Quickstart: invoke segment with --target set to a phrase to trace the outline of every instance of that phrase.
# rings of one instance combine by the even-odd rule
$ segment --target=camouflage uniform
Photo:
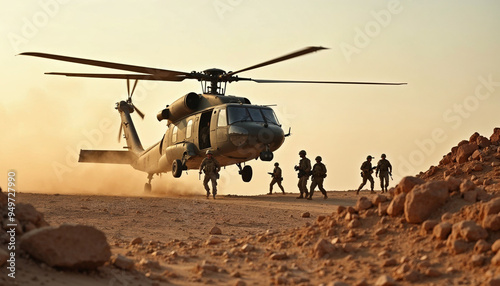
[[[357,192],[358,194],[360,189],[361,190],[368,180],[369,182],[370,180],[371,190],[373,193],[374,186],[374,182],[373,178],[371,174],[373,173],[373,168],[371,163],[371,159],[370,159],[366,161],[361,165],[362,175],[363,180],[361,184],[358,188]]]
[[[299,174],[299,178],[298,187],[300,192],[300,196],[297,198],[303,198],[305,194],[306,199],[308,196],[307,181],[310,175],[311,167],[311,163],[309,159],[305,157],[300,160],[298,168]]]
[[[272,194],[273,186],[273,185],[277,183],[279,188],[281,189],[283,194],[285,193],[284,189],[281,183],[283,179],[282,176],[282,171],[280,167],[279,166],[275,166],[275,167],[272,174],[272,180],[270,184],[270,192],[268,193]]]
[[[208,183],[211,179],[212,183],[212,187],[213,195],[214,199],[217,193],[217,185],[218,173],[220,169],[220,165],[218,161],[214,158],[210,158],[206,157],[207,158],[204,158],[200,166],[200,173],[202,170],[205,174],[203,182],[203,184],[207,193],[207,199],[210,194],[210,189],[208,185]]]
[[[376,171],[376,176],[378,175],[380,179],[381,189],[382,187],[382,192],[383,194],[384,190],[387,191],[387,188],[389,184],[389,173],[392,173],[392,166],[389,161],[385,159],[384,155],[381,160],[378,161]]]
[[[313,194],[316,187],[318,185],[319,189],[324,196],[324,199],[326,199],[327,195],[326,191],[323,186],[323,182],[327,172],[326,167],[323,163],[319,162],[318,162],[313,166],[312,173],[312,182],[310,188],[310,192],[309,199],[312,199]]]

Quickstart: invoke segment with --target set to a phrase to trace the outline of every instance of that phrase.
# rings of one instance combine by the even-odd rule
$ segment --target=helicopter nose
[[[284,133],[282,129],[278,126],[264,126],[264,128],[261,128],[258,132],[257,137],[257,141],[260,143],[277,148],[277,147],[282,146],[281,145],[284,140]]]
[[[263,147],[268,147],[272,151],[278,149],[282,144],[284,140],[284,133],[280,126],[272,125],[263,125],[252,123],[246,123],[243,125],[234,125],[230,126],[229,131],[229,137],[232,143],[236,146],[242,146],[246,144],[253,145],[260,145]]]

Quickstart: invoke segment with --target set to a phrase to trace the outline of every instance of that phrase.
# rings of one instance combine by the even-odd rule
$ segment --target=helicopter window
[[[193,120],[189,120],[187,124],[186,131],[186,138],[190,138],[192,134],[192,128]]]
[[[225,109],[221,109],[219,112],[218,121],[218,127],[222,127],[227,126],[227,122],[226,111]]]
[[[254,122],[265,122],[264,117],[263,118],[262,114],[259,109],[253,108],[249,108],[248,110]]]
[[[279,125],[278,121],[275,115],[275,114],[272,109],[261,109],[262,113],[264,116],[267,123],[276,124],[274,125]]]
[[[250,116],[250,115],[245,107],[232,106],[227,109],[229,120],[229,124],[232,124],[237,122],[241,122],[250,121],[252,120]]]
[[[172,132],[172,142],[176,142],[177,140],[178,127],[176,126],[175,126]]]

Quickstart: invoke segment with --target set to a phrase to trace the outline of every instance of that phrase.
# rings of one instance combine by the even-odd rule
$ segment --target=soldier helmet
[[[279,166],[279,164],[280,163],[276,162],[275,161],[274,166]]]
[[[386,158],[386,154],[384,152],[381,156],[382,158]]]
[[[317,160],[322,161],[322,157],[320,156],[318,156],[314,159]]]
[[[299,155],[306,155],[306,151],[305,150],[301,150],[299,153]]]
[[[371,160],[373,157],[370,155],[368,155],[367,158],[367,160]]]
[[[208,154],[213,155],[213,152],[211,150],[207,150],[206,153],[206,155],[210,155]]]

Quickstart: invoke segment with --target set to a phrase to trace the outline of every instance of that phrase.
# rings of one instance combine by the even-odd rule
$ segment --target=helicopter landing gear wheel
[[[178,159],[177,159],[173,161],[172,166],[172,173],[173,177],[178,178],[182,175],[183,167],[182,161]]]
[[[245,166],[244,166],[240,173],[244,182],[250,182],[252,178],[253,172],[251,166],[247,166],[249,165]]]
[[[146,183],[144,186],[144,192],[146,193],[150,193],[152,188],[150,183]]]

